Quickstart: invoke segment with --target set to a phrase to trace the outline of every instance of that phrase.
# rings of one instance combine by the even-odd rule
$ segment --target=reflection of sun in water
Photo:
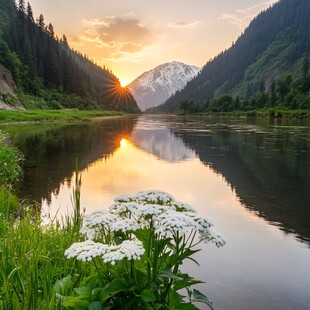
[[[123,148],[127,146],[127,140],[124,138],[122,138],[120,142],[120,146]]]

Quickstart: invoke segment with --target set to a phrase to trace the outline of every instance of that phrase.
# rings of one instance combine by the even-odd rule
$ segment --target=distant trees
[[[18,0],[16,5],[13,0],[6,0],[0,3],[0,22],[2,15],[4,23],[0,33],[0,62],[10,69],[18,86],[25,92],[42,98],[48,102],[51,108],[100,108],[139,111],[136,102],[129,92],[122,96],[119,91],[119,81],[111,72],[96,65],[85,55],[71,49],[65,34],[59,40],[51,23],[46,23],[42,14],[35,20],[30,3],[25,4],[25,0]]]
[[[240,100],[238,95],[234,98],[230,95],[224,95],[216,98],[210,101],[205,100],[204,105],[192,99],[190,100],[184,99],[180,102],[179,109],[180,112],[185,114],[209,112],[217,112],[252,111],[257,109],[268,108],[295,109],[310,109],[310,70],[307,69],[309,64],[309,58],[306,54],[303,59],[298,78],[293,79],[292,75],[288,75],[272,82],[269,91],[261,87],[259,92],[253,95],[248,99]]]
[[[206,64],[196,78],[189,82],[183,90],[177,92],[162,105],[158,110],[165,111],[178,111],[179,103],[184,99],[191,99],[197,102],[202,106],[207,101],[212,101],[221,95],[230,94],[235,100],[238,95],[241,101],[248,101],[247,106],[263,106],[267,99],[266,94],[272,97],[273,104],[279,104],[279,100],[284,102],[288,94],[293,95],[292,90],[297,88],[292,82],[297,78],[290,70],[309,51],[310,41],[310,0],[284,0],[277,2],[270,8],[258,15],[244,32],[230,48],[222,52]],[[230,110],[238,107],[233,107],[233,103],[225,98],[218,102],[221,110]],[[305,59],[302,65],[303,77],[308,76],[309,66],[309,61]],[[273,85],[273,91],[270,95],[270,80],[277,78],[277,85]],[[304,77],[304,87],[307,88],[307,81]],[[210,109],[219,109],[211,104]],[[283,75],[293,75],[289,77],[283,79]],[[267,82],[265,76],[270,77]],[[275,67],[270,68],[271,64]],[[297,91],[301,91],[299,87]]]

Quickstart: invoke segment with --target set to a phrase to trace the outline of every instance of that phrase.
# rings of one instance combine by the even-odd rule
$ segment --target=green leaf
[[[196,284],[203,283],[203,281],[197,280],[191,277],[187,274],[180,274],[180,277],[183,279],[180,281],[176,281],[174,284],[173,288],[177,291],[184,288],[189,287]]]
[[[200,264],[190,257],[201,250],[200,249],[196,250],[192,250],[188,248],[182,253],[182,254],[177,257],[177,262],[180,263],[184,260],[188,258],[189,259],[190,259],[196,263],[198,265]]]
[[[91,303],[90,304],[88,309],[91,310],[101,310],[103,309],[100,302],[99,301],[95,301]]]
[[[92,298],[92,288],[84,286],[82,287],[76,288],[75,290],[78,295],[82,298],[90,301]]]
[[[68,276],[62,279],[57,281],[54,286],[54,291],[58,294],[64,296],[69,295],[70,290],[72,287],[73,283],[71,275]]]
[[[182,296],[176,292],[175,291],[171,291],[169,295],[169,309],[170,309],[180,304],[181,304],[182,300]]]
[[[146,274],[140,270],[137,269],[135,272],[135,276],[136,284],[139,290],[140,290],[145,287],[148,281],[148,277],[147,274]]]
[[[142,306],[144,306],[144,310],[154,310],[154,308],[152,306],[147,303],[146,303]]]
[[[73,297],[69,298],[63,302],[63,306],[66,307],[70,307],[76,310],[87,310],[89,305],[89,301],[81,299],[81,297]]]
[[[128,285],[122,281],[118,279],[115,279],[106,287],[105,292],[107,293],[114,294],[119,292],[128,290]]]
[[[208,298],[208,297],[203,294],[199,291],[195,289],[193,291],[193,297],[192,301],[195,302],[200,302],[206,304],[212,309],[213,309],[213,305],[211,301]]]
[[[194,305],[190,303],[181,303],[173,308],[175,309],[173,310],[197,310],[197,309],[199,310],[199,308],[198,308]]]
[[[183,280],[183,279],[174,274],[170,269],[166,269],[162,271],[161,271],[158,276],[160,277],[174,279],[179,280]]]
[[[142,297],[143,301],[148,302],[154,302],[156,299],[156,297],[154,293],[149,289],[144,289],[141,293],[141,299]]]

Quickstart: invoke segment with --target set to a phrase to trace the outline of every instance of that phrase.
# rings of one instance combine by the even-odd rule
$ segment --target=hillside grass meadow
[[[82,121],[87,120],[91,118],[97,117],[112,116],[117,116],[124,115],[124,113],[115,111],[110,111],[90,110],[92,111],[73,109],[63,109],[61,110],[13,110],[15,111],[0,110],[0,123],[28,122],[33,122],[56,121]]]

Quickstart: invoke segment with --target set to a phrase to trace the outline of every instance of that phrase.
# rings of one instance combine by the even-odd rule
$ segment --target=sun
[[[122,148],[123,148],[127,146],[127,140],[124,138],[122,138],[120,142],[121,149]]]
[[[128,82],[124,79],[120,79],[120,83],[121,87],[126,87],[128,84]]]

